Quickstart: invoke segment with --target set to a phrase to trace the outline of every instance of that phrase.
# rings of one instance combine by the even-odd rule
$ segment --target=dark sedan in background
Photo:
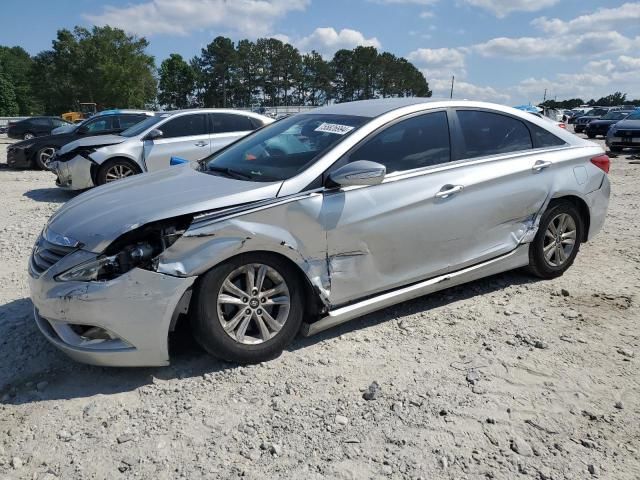
[[[640,108],[631,113],[624,119],[618,122],[613,126],[609,130],[606,137],[606,144],[612,152],[620,152],[624,148],[640,148]]]
[[[580,133],[584,132],[587,124],[592,121],[600,118],[607,114],[611,110],[608,108],[595,108],[586,113],[586,114],[575,119],[574,124],[574,130],[576,133]]]
[[[9,138],[29,140],[37,137],[50,135],[53,129],[65,125],[69,125],[69,122],[67,122],[58,117],[38,116],[40,117],[32,117],[9,124],[7,134]]]
[[[55,152],[64,145],[83,137],[116,134],[140,122],[148,117],[150,113],[141,112],[139,113],[119,113],[98,115],[87,120],[68,133],[32,138],[11,145],[7,151],[7,165],[16,168],[29,168],[33,167],[47,170],[48,162]]]
[[[594,138],[599,135],[606,136],[610,127],[620,121],[626,118],[633,111],[627,110],[616,110],[609,112],[600,119],[593,120],[588,123],[585,128],[585,132],[589,138]]]

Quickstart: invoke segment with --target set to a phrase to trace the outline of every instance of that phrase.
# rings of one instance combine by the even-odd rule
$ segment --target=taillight
[[[592,163],[606,173],[609,173],[610,167],[610,160],[608,156],[604,154],[599,156],[598,156],[591,159],[591,163]]]
[[[561,128],[562,128],[566,129],[566,125],[564,123],[560,123],[557,125]]]

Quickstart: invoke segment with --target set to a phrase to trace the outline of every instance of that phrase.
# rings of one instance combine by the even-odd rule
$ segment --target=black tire
[[[596,135],[591,133],[589,133],[587,134],[588,138],[592,139],[596,137]]]
[[[252,253],[240,255],[211,269],[201,278],[195,291],[191,323],[195,338],[202,347],[212,355],[222,360],[244,364],[257,363],[275,358],[293,341],[301,326],[304,314],[302,283],[298,272],[285,260],[277,256],[263,253]],[[225,331],[219,318],[218,305],[218,296],[227,277],[239,268],[251,264],[261,264],[275,269],[285,282],[289,292],[289,306],[288,315],[280,330],[269,339],[253,345],[241,343]],[[257,325],[252,317],[249,328],[257,329]],[[246,307],[240,305],[238,312]]]
[[[113,180],[109,178],[110,172],[112,172],[114,168],[122,167],[123,168],[130,169],[133,173],[130,175],[135,175],[141,173],[140,167],[134,162],[128,159],[122,158],[114,158],[102,164],[96,176],[96,185],[103,185]]]
[[[37,151],[33,160],[33,163],[35,167],[41,170],[48,170],[48,166],[45,162],[45,157],[47,153],[54,153],[58,148],[51,146],[45,146]]]
[[[609,149],[611,152],[618,153],[622,152],[623,148],[622,147],[614,146],[610,146]]]
[[[551,279],[561,276],[573,263],[578,253],[584,233],[584,223],[579,211],[572,203],[564,200],[560,200],[551,203],[548,208],[542,216],[537,234],[529,249],[529,258],[530,262],[528,268],[529,272],[536,276],[545,279]],[[546,259],[544,253],[546,234],[551,222],[555,220],[558,216],[563,214],[569,215],[575,224],[575,240],[571,252],[561,264],[553,265],[551,261]]]

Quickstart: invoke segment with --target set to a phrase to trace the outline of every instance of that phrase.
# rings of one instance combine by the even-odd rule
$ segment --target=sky
[[[423,72],[436,97],[449,97],[451,77],[455,76],[454,97],[498,102],[511,105],[541,102],[546,92],[546,98],[597,98],[615,91],[627,92],[629,98],[640,98],[640,1],[596,0],[105,0],[31,0],[27,9],[22,2],[5,1],[0,12],[0,45],[20,45],[33,55],[50,47],[58,28],[109,24],[150,40],[149,53],[155,56],[157,65],[172,52],[191,58],[219,34],[235,40],[272,36],[291,43],[304,52],[314,49],[329,59],[337,49],[369,45],[408,59]]]

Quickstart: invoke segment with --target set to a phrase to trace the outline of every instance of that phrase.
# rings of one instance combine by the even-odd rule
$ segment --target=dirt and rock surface
[[[310,339],[300,339],[276,361],[243,368],[213,360],[188,341],[177,342],[170,368],[126,369],[95,368],[74,363],[47,343],[33,324],[26,278],[26,263],[35,239],[49,216],[72,195],[55,189],[49,172],[9,170],[3,162],[7,139],[0,139],[0,478],[41,479],[197,478],[414,479],[640,479],[640,307],[640,167],[625,154],[612,159],[613,191],[608,219],[598,238],[583,246],[574,267],[555,281],[539,281],[519,272],[500,275],[392,307]]]

